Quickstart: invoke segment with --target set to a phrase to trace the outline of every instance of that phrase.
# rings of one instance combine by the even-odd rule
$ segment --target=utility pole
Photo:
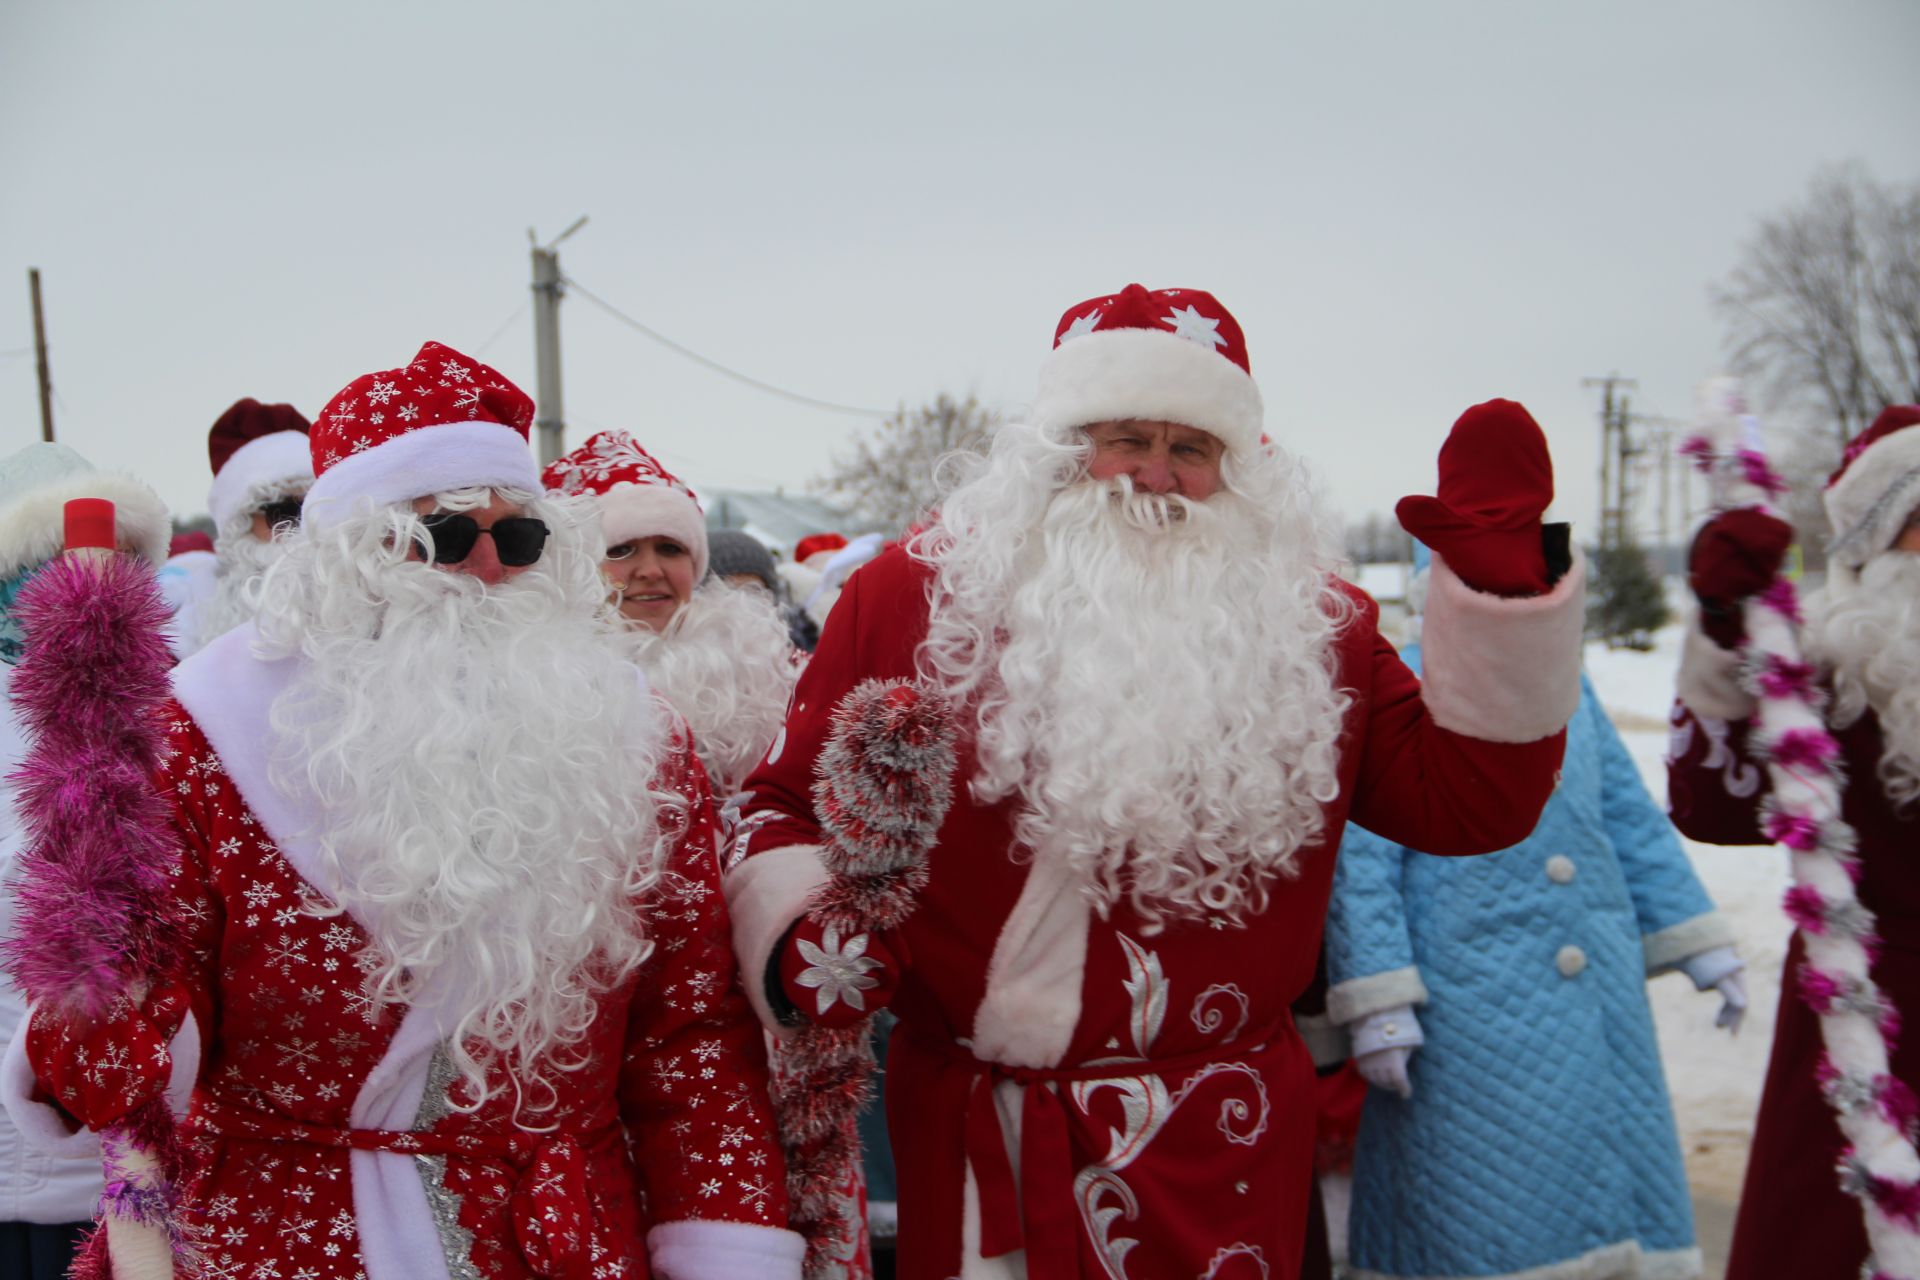
[[[533,231],[529,229],[532,258],[532,283],[536,365],[536,426],[538,433],[538,459],[543,468],[560,457],[563,451],[564,418],[559,331],[559,303],[565,291],[557,253],[558,246],[588,221],[584,214],[550,243],[542,247]]]
[[[39,399],[43,441],[51,442],[55,439],[52,415],[52,397],[41,293],[39,268],[29,268],[29,277],[37,369]]]
[[[1621,378],[1616,372],[1601,378],[1583,378],[1583,386],[1601,386],[1603,390],[1600,478],[1600,546],[1604,549],[1624,542],[1627,500],[1630,484],[1627,474],[1628,459],[1635,450],[1630,446],[1627,428],[1628,402],[1624,394],[1616,400],[1615,387],[1638,388],[1635,380]]]

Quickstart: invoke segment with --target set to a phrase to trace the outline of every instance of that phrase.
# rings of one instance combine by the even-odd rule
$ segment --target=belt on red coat
[[[586,1151],[618,1133],[615,1121],[590,1129],[537,1133],[522,1131],[478,1132],[395,1131],[309,1124],[205,1095],[198,1099],[189,1124],[194,1131],[225,1138],[424,1156],[459,1156],[503,1162],[518,1172],[509,1207],[517,1244],[532,1273],[548,1280],[592,1280],[594,1273],[591,1255],[592,1217]]]
[[[991,1258],[1026,1249],[1029,1277],[1064,1277],[1078,1274],[1078,1237],[1067,1111],[1056,1090],[1046,1085],[1167,1075],[1261,1052],[1273,1043],[1277,1033],[1197,1049],[1189,1053],[1146,1060],[1107,1061],[1060,1068],[1025,1068],[977,1059],[956,1041],[935,1039],[902,1022],[899,1029],[919,1049],[950,1067],[974,1073],[964,1116],[964,1151],[975,1178],[979,1202],[981,1258]],[[992,1090],[1001,1080],[1023,1085],[1020,1137],[1020,1177],[1016,1183]]]

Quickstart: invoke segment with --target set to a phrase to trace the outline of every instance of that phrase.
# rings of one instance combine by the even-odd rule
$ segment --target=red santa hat
[[[603,431],[548,466],[541,477],[547,491],[570,495],[593,495],[597,500],[608,546],[643,537],[669,537],[685,546],[693,556],[694,582],[701,582],[707,573],[709,551],[705,519],[694,492],[650,455],[627,432]]]
[[[233,520],[261,501],[303,490],[311,483],[314,475],[307,419],[289,404],[264,404],[252,398],[243,398],[223,412],[209,431],[208,451],[214,478],[208,497],[209,510],[217,528],[224,529]]]
[[[317,477],[304,502],[303,518],[310,526],[325,530],[360,511],[387,507],[431,494],[472,487],[540,492],[540,476],[528,444],[534,413],[533,400],[496,370],[437,342],[427,342],[407,366],[361,375],[330,399],[311,429],[311,460]]]
[[[1176,422],[1210,432],[1237,454],[1250,454],[1262,439],[1263,403],[1252,377],[1244,336],[1232,315],[1208,292],[1179,289],[1152,291],[1133,283],[1117,294],[1089,300],[1067,310],[1057,327],[1053,351],[1042,367],[1032,415],[1035,422],[1061,429],[1130,418]]]
[[[806,564],[813,556],[825,553],[830,554],[844,548],[848,543],[847,537],[837,532],[822,532],[805,536],[797,542],[794,549],[793,558],[795,563]]]
[[[1823,496],[1834,532],[1828,554],[1844,566],[1856,571],[1874,556],[1891,546],[1911,513],[1920,505],[1920,429],[1920,405],[1898,405],[1885,408],[1870,428],[1849,444],[1838,469],[1831,475]]]

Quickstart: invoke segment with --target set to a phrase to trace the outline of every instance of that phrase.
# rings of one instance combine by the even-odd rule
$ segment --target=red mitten
[[[123,1001],[103,1017],[90,1022],[60,1014],[47,1007],[36,1010],[27,1030],[26,1053],[34,1074],[56,1102],[90,1129],[103,1130],[166,1091],[172,1067],[169,1045],[190,1008],[186,991],[171,983],[139,1002]]]
[[[1744,638],[1744,625],[1739,615],[1741,602],[1763,591],[1776,579],[1794,535],[1789,523],[1752,507],[1723,512],[1706,523],[1696,535],[1689,553],[1689,585],[1702,606],[1702,627],[1716,643],[1731,650]]]
[[[793,1006],[816,1026],[846,1027],[886,1005],[898,986],[902,963],[896,953],[904,950],[896,936],[863,932],[842,938],[836,930],[807,917],[796,924],[781,955],[780,972],[783,993]]]
[[[1504,596],[1538,595],[1551,587],[1542,536],[1541,517],[1553,499],[1552,465],[1544,434],[1529,413],[1519,403],[1498,398],[1469,408],[1455,423],[1439,454],[1438,497],[1412,496],[1401,499],[1395,511],[1402,525],[1445,561],[1466,584],[1479,591]]]

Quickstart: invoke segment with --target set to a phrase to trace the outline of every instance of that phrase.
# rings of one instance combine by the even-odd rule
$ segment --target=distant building
[[[706,502],[706,519],[709,530],[733,529],[747,532],[783,559],[790,558],[795,544],[806,535],[837,531],[850,537],[873,527],[871,522],[849,514],[816,498],[773,491],[719,490],[703,495]]]
[[[1380,607],[1380,630],[1389,640],[1397,645],[1406,643],[1411,637],[1408,627],[1408,592],[1413,574],[1412,565],[1405,561],[1347,564],[1342,574],[1373,598]]]

